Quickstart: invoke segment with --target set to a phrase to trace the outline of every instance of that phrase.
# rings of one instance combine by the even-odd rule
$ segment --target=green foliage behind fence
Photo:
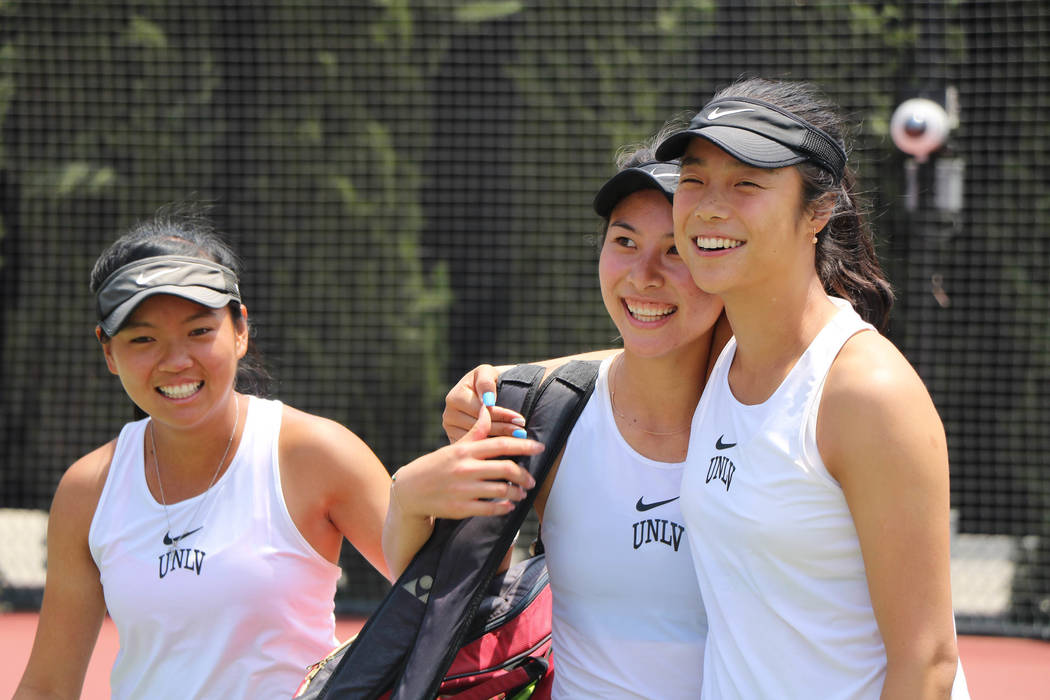
[[[65,465],[114,434],[132,412],[116,381],[106,373],[95,339],[86,276],[97,253],[124,227],[172,200],[205,200],[247,263],[243,289],[260,346],[278,380],[274,394],[293,405],[345,422],[369,443],[391,469],[440,443],[439,410],[448,384],[479,361],[522,361],[616,343],[598,294],[592,193],[611,172],[618,147],[643,140],[674,115],[689,115],[717,88],[744,74],[817,81],[856,123],[854,161],[872,205],[881,255],[900,296],[890,333],[927,380],[948,429],[960,532],[1026,540],[1013,566],[1011,609],[966,624],[1050,636],[1050,249],[1050,14],[1041,0],[881,2],[766,0],[555,1],[392,0],[383,2],[0,0],[0,506],[44,508]],[[904,159],[887,137],[890,114],[902,100],[920,93],[943,99],[949,87],[959,96],[960,122],[945,154],[965,162],[964,207],[949,213],[934,206],[935,162],[923,167],[920,208],[905,208]],[[344,601],[365,609],[383,587],[350,553]]]

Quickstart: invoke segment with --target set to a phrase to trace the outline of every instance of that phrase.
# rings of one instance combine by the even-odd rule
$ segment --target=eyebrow
[[[624,228],[634,233],[638,233],[637,229],[633,226],[625,221],[619,219],[610,221],[609,228],[616,227]],[[674,235],[673,230],[665,233],[663,236],[673,238]]]
[[[624,228],[629,230],[633,232],[637,232],[634,226],[620,219],[610,221],[609,226],[610,228],[614,226]]]

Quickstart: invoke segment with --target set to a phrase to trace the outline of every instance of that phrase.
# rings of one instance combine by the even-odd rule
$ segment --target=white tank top
[[[651,461],[631,448],[618,431],[611,410],[607,379],[611,358],[602,362],[595,389],[570,436],[545,508],[542,531],[553,596],[553,651],[555,670],[553,692],[554,699],[634,698],[648,700],[698,698],[707,627],[678,502],[683,464]]]
[[[886,671],[886,652],[874,616],[857,534],[841,487],[824,466],[816,444],[817,413],[827,373],[845,342],[856,333],[870,328],[845,301],[835,299],[840,310],[820,332],[773,395],[760,405],[744,405],[734,398],[727,382],[737,343],[731,339],[717,361],[693,419],[688,462],[682,485],[682,504],[694,560],[711,627],[705,659],[704,698],[751,700],[757,698],[878,700]],[[967,698],[964,678],[956,690],[953,699]]]
[[[255,699],[292,697],[308,665],[325,656],[335,644],[334,595],[340,569],[313,550],[297,529],[285,507],[276,453],[283,406],[280,402],[251,398],[241,442],[230,467],[208,492],[168,507],[170,528],[163,507],[149,493],[145,479],[143,449],[147,419],[125,425],[120,434],[109,473],[89,531],[89,549],[100,572],[107,609],[119,632],[120,649],[111,674],[112,698],[184,699],[210,697]]]

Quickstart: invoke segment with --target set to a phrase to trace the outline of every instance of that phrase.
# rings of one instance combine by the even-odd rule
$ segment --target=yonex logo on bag
[[[402,587],[413,596],[425,604],[428,600],[430,590],[433,585],[433,576],[425,575],[406,583]]]

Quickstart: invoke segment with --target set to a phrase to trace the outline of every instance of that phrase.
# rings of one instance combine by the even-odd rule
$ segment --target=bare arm
[[[451,443],[460,440],[474,424],[487,393],[493,402],[496,396],[497,381],[500,374],[513,365],[494,366],[485,363],[468,372],[450,390],[446,396],[445,407],[442,417],[442,425]],[[523,417],[515,411],[492,405],[490,412],[492,422],[491,435],[512,435],[515,430],[526,426]],[[546,368],[548,373],[572,360],[600,360],[620,352],[620,349],[605,349],[545,360],[532,363]]]
[[[338,563],[340,548],[344,537],[381,573],[389,578],[381,543],[383,521],[388,505],[390,478],[377,456],[357,435],[338,423],[285,406],[282,421],[279,448],[282,485],[287,506],[294,522],[307,541],[323,556],[334,563]]]
[[[399,469],[391,489],[391,502],[383,532],[383,547],[389,568],[395,577],[399,575],[432,532],[434,517],[460,519],[464,517],[505,514],[536,485],[530,474],[508,457],[536,454],[544,450],[541,442],[511,437],[487,437],[490,427],[488,411],[479,411],[479,416],[466,435],[456,442],[421,457]]]
[[[950,584],[948,456],[943,427],[924,385],[901,354],[885,338],[867,332],[856,335],[847,343],[828,376],[818,420],[818,444],[826,465],[841,485],[855,523],[863,555],[874,612],[887,652],[887,673],[882,695],[883,700],[949,698],[958,660],[954,628]]]
[[[39,698],[78,698],[105,613],[105,607],[99,572],[90,554],[87,535],[113,451],[112,443],[80,459],[64,474],[54,497],[48,522],[47,547],[47,575],[42,607],[31,653],[20,683],[14,694],[14,700],[33,700]]]

